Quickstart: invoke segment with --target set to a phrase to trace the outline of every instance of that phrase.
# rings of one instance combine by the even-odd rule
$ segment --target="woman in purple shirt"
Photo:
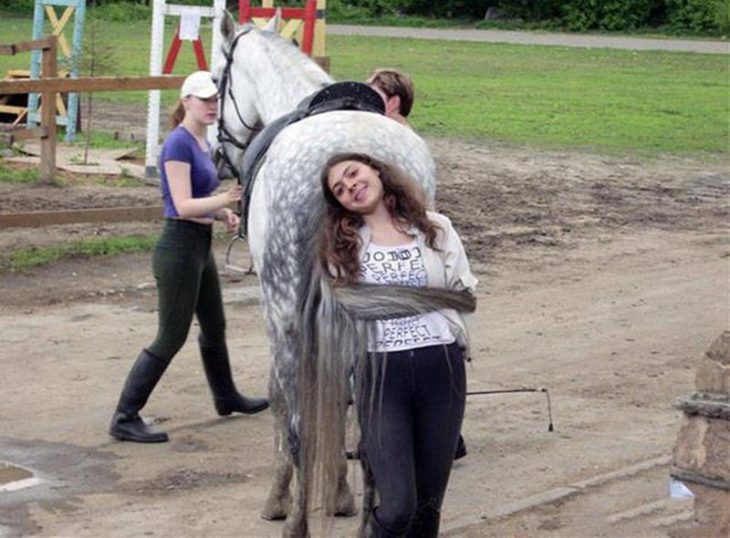
[[[233,382],[225,337],[225,320],[218,273],[211,247],[213,222],[220,219],[232,232],[238,228],[239,217],[226,206],[241,199],[242,189],[237,185],[219,194],[213,194],[220,184],[206,138],[207,127],[216,121],[218,110],[218,91],[208,71],[197,71],[186,78],[181,89],[181,99],[173,116],[175,127],[165,141],[160,156],[161,186],[166,218],[162,234],[154,250],[152,263],[158,291],[159,322],[157,335],[153,342],[141,352],[128,375],[111,423],[110,434],[117,439],[136,442],[164,442],[168,440],[167,433],[151,431],[138,414],[174,356],[186,341],[195,314],[200,326],[199,345],[207,379],[213,394],[216,410],[222,416],[236,412],[252,414],[268,408],[268,400],[261,398],[248,398],[238,392]]]

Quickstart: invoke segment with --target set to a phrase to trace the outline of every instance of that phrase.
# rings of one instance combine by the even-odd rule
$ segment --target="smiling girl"
[[[441,310],[421,315],[376,322],[374,337],[369,340],[367,358],[374,367],[367,369],[361,393],[375,395],[367,402],[360,402],[361,457],[372,471],[379,501],[368,523],[368,532],[375,537],[397,536],[434,537],[438,534],[441,506],[448,481],[464,411],[466,383],[464,362],[468,347],[468,337],[464,320],[455,310]],[[330,159],[322,174],[322,186],[327,204],[320,259],[335,286],[345,286],[360,282],[473,291],[477,281],[471,273],[464,249],[448,218],[426,210],[423,193],[414,181],[395,168],[363,154],[339,154]]]

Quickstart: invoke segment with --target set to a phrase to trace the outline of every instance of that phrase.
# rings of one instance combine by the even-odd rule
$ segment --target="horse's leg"
[[[338,489],[334,515],[341,517],[351,517],[357,514],[354,496],[351,491],[347,479],[347,459],[343,456],[342,461],[338,470]]]
[[[308,489],[300,467],[295,467],[296,473],[296,485],[294,488],[294,495],[292,508],[285,522],[282,536],[285,538],[302,538],[309,537],[308,526],[307,509]]]
[[[274,480],[260,517],[267,520],[280,520],[285,519],[291,510],[292,498],[289,488],[293,473],[293,464],[291,459],[288,440],[287,419],[287,407],[283,392],[272,372],[270,379],[270,406],[275,419],[275,459]]]
[[[363,538],[369,538],[369,533],[367,529],[367,525],[371,514],[374,508],[375,498],[375,490],[373,474],[367,462],[367,458],[361,449],[360,453],[362,474],[363,486],[363,509],[360,527],[358,533],[358,537]]]
[[[341,425],[341,430],[340,435],[342,451],[342,458],[338,468],[337,495],[335,499],[334,515],[341,517],[350,517],[357,514],[357,510],[355,504],[355,500],[347,481],[347,474],[348,470],[347,461],[345,454],[346,422],[345,419]]]
[[[296,477],[288,512],[281,535],[286,538],[305,538],[309,537],[307,516],[308,500],[308,490],[302,467],[301,455],[302,447],[301,439],[298,432],[299,426],[298,419],[293,417],[300,417],[300,404],[298,397],[295,354],[294,355],[296,331],[291,330],[291,324],[281,323],[272,331],[274,346],[275,368],[279,369],[272,373],[272,377],[277,379],[276,383],[281,393],[281,406],[285,411],[279,424],[282,440],[282,458],[286,457],[287,465],[287,477],[290,482],[293,469]]]

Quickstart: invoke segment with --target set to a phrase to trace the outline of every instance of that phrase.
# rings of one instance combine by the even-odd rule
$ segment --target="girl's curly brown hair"
[[[329,189],[328,175],[332,167],[345,161],[357,161],[370,167],[378,173],[383,185],[385,206],[399,228],[405,231],[413,225],[425,235],[427,245],[436,250],[435,243],[439,227],[427,218],[425,194],[418,184],[397,168],[360,153],[343,153],[332,156],[323,169],[320,178],[326,203],[325,216],[320,241],[320,259],[325,269],[333,278],[334,285],[345,286],[357,282],[360,277],[360,266],[359,251],[362,243],[357,230],[365,224],[362,215],[350,211],[344,208]]]

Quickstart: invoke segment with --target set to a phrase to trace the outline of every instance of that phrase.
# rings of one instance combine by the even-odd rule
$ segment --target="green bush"
[[[540,21],[552,19],[556,19],[560,17],[560,8],[562,2],[555,0],[500,0],[502,1],[490,2],[488,7],[496,6],[509,18],[514,19],[521,19],[525,21]]]
[[[429,0],[399,0],[400,8],[403,12],[411,14],[417,14],[435,17],[456,18],[483,18],[488,7],[497,2],[487,2],[475,0],[445,0],[441,1]]]
[[[597,29],[613,31],[634,29],[646,24],[656,2],[652,0],[570,0],[562,4],[561,13],[563,21],[569,30],[582,31]]]
[[[668,25],[679,30],[686,29],[698,32],[704,32],[716,30],[722,32],[730,32],[730,0],[667,0],[668,8]]]
[[[341,0],[331,0],[327,2],[327,19],[335,20],[338,22],[345,22],[362,20],[370,17],[370,11],[365,7],[356,5],[351,2],[345,2]]]
[[[115,2],[97,3],[97,5],[92,5],[88,11],[90,16],[104,21],[127,22],[151,19],[152,8],[144,3],[138,2],[120,1],[122,2]]]
[[[31,14],[34,9],[34,0],[0,0],[0,11],[6,13],[10,13],[18,15]]]
[[[395,14],[398,10],[398,4],[401,3],[397,1],[379,0],[351,0],[340,2],[344,5],[346,4],[352,7],[361,9],[370,15],[375,16],[381,16],[385,14]],[[331,10],[331,5],[327,7]]]
[[[609,31],[625,31],[640,28],[663,28],[675,33],[687,32],[704,35],[717,35],[730,32],[730,0],[415,0],[329,0],[327,7],[328,16],[332,21],[368,24],[391,24],[415,26],[436,26],[478,21],[477,27],[491,27],[517,29],[568,29],[574,31],[604,30]],[[88,16],[109,21],[128,22],[151,19],[151,0],[87,0]],[[0,13],[27,16],[33,11],[34,0],[0,0]],[[494,21],[483,21],[484,15],[489,7],[496,7],[507,18]],[[276,5],[304,5],[304,0],[276,0]],[[200,5],[201,0],[174,0],[176,4]],[[237,0],[228,0],[227,6],[235,11],[238,5]]]
[[[411,15],[418,15],[426,17],[437,17],[461,19],[466,18],[483,18],[487,8],[497,2],[487,2],[476,0],[343,0],[339,3],[365,9],[373,16],[406,14]],[[328,2],[328,10],[333,8]]]

